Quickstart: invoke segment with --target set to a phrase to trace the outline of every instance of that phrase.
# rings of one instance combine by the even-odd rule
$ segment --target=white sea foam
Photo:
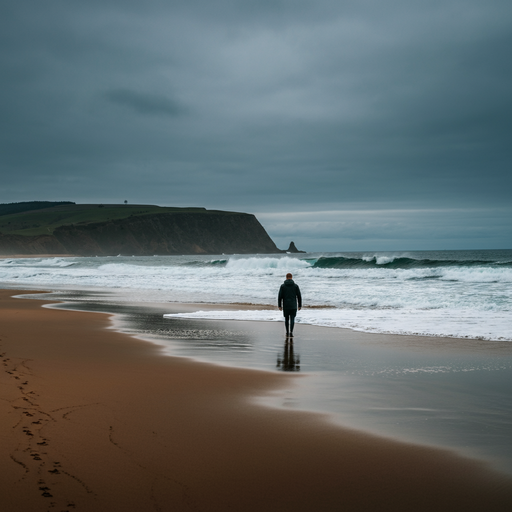
[[[305,261],[296,258],[286,257],[279,258],[271,257],[250,257],[248,258],[230,258],[227,263],[226,269],[230,271],[240,271],[249,272],[254,271],[258,272],[262,270],[277,270],[289,272],[298,269],[310,268],[311,264]]]
[[[384,265],[392,262],[399,258],[409,257],[409,254],[405,253],[400,254],[392,255],[380,255],[376,254],[370,255],[364,255],[361,259],[366,262],[370,262],[375,261],[377,265]]]
[[[408,335],[481,339],[489,340],[512,341],[512,326],[510,320],[510,316],[502,314],[490,314],[486,315],[487,324],[483,324],[478,321],[479,312],[470,310],[419,310],[413,309],[389,310],[319,309],[310,310],[304,309],[297,313],[296,322],[312,325],[343,328],[372,333],[390,333]],[[199,311],[190,313],[168,314],[163,316],[169,318],[178,318],[224,320],[283,321],[282,313],[278,311],[261,310],[239,311],[228,310],[224,311]]]

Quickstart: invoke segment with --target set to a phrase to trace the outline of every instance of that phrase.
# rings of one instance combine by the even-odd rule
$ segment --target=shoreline
[[[156,346],[110,329],[108,316],[42,307],[41,300],[9,298],[29,291],[1,290],[0,297],[1,409],[3,415],[1,453],[7,471],[2,472],[0,491],[7,511],[46,511],[51,504],[58,510],[165,510],[171,507],[181,510],[340,510],[504,510],[512,505],[512,479],[487,468],[485,464],[440,450],[392,441],[332,425],[318,414],[273,409],[256,405],[248,398],[265,396],[289,382],[288,375],[251,370],[221,367],[176,357],[162,357]]]
[[[188,307],[187,312],[195,312],[201,309],[212,310],[249,311],[253,310],[260,311],[273,311],[277,313],[277,305],[265,303],[233,302],[202,302],[182,300],[170,301],[145,301],[137,302],[116,298],[116,293],[120,290],[90,286],[82,286],[66,285],[55,286],[50,291],[49,286],[41,285],[37,287],[7,281],[8,288],[0,288],[24,292],[56,294],[76,293],[81,294],[112,294],[113,299],[108,304],[124,304],[128,306],[138,305],[137,306],[153,308],[165,305],[169,307],[184,306]],[[386,337],[417,338],[421,340],[434,339],[449,343],[460,343],[477,344],[482,342],[497,345],[512,345],[512,340],[506,339],[490,339],[479,336],[462,336],[415,332],[376,331],[353,327],[295,321],[297,325],[308,326],[312,328],[342,330],[369,336]],[[231,318],[206,318],[197,317],[197,320],[218,320],[230,322],[248,321],[263,322],[275,322],[271,320],[259,320]],[[305,305],[301,311],[318,310],[335,310],[336,306],[324,305]],[[81,302],[81,300],[67,297],[58,297],[50,299],[60,303],[68,303]],[[127,289],[121,289],[120,298]],[[100,302],[99,295],[96,300]],[[110,314],[109,310],[103,312]]]

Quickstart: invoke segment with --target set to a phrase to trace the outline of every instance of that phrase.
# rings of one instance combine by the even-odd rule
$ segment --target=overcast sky
[[[281,248],[292,240],[306,250],[372,250],[512,248],[512,2],[508,0],[167,0],[1,1],[0,24],[0,170],[1,174],[0,203],[34,200],[69,200],[77,202],[147,203],[174,206],[197,206],[254,213]]]

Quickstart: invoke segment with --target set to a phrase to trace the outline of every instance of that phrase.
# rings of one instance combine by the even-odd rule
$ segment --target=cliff
[[[27,236],[7,234],[0,234],[0,255],[14,255],[55,254],[69,254],[67,250],[62,246],[54,236],[50,235]]]
[[[140,215],[100,222],[59,226],[49,235],[28,236],[11,234],[0,234],[0,254],[6,255],[13,254],[65,254],[86,256],[131,255],[221,254],[281,253],[254,215],[242,213],[220,212],[204,210],[200,212],[172,212]]]

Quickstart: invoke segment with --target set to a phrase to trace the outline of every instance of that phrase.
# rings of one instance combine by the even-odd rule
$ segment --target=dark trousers
[[[293,332],[295,317],[297,313],[297,309],[283,309],[283,313],[285,320],[286,333],[287,332]]]

